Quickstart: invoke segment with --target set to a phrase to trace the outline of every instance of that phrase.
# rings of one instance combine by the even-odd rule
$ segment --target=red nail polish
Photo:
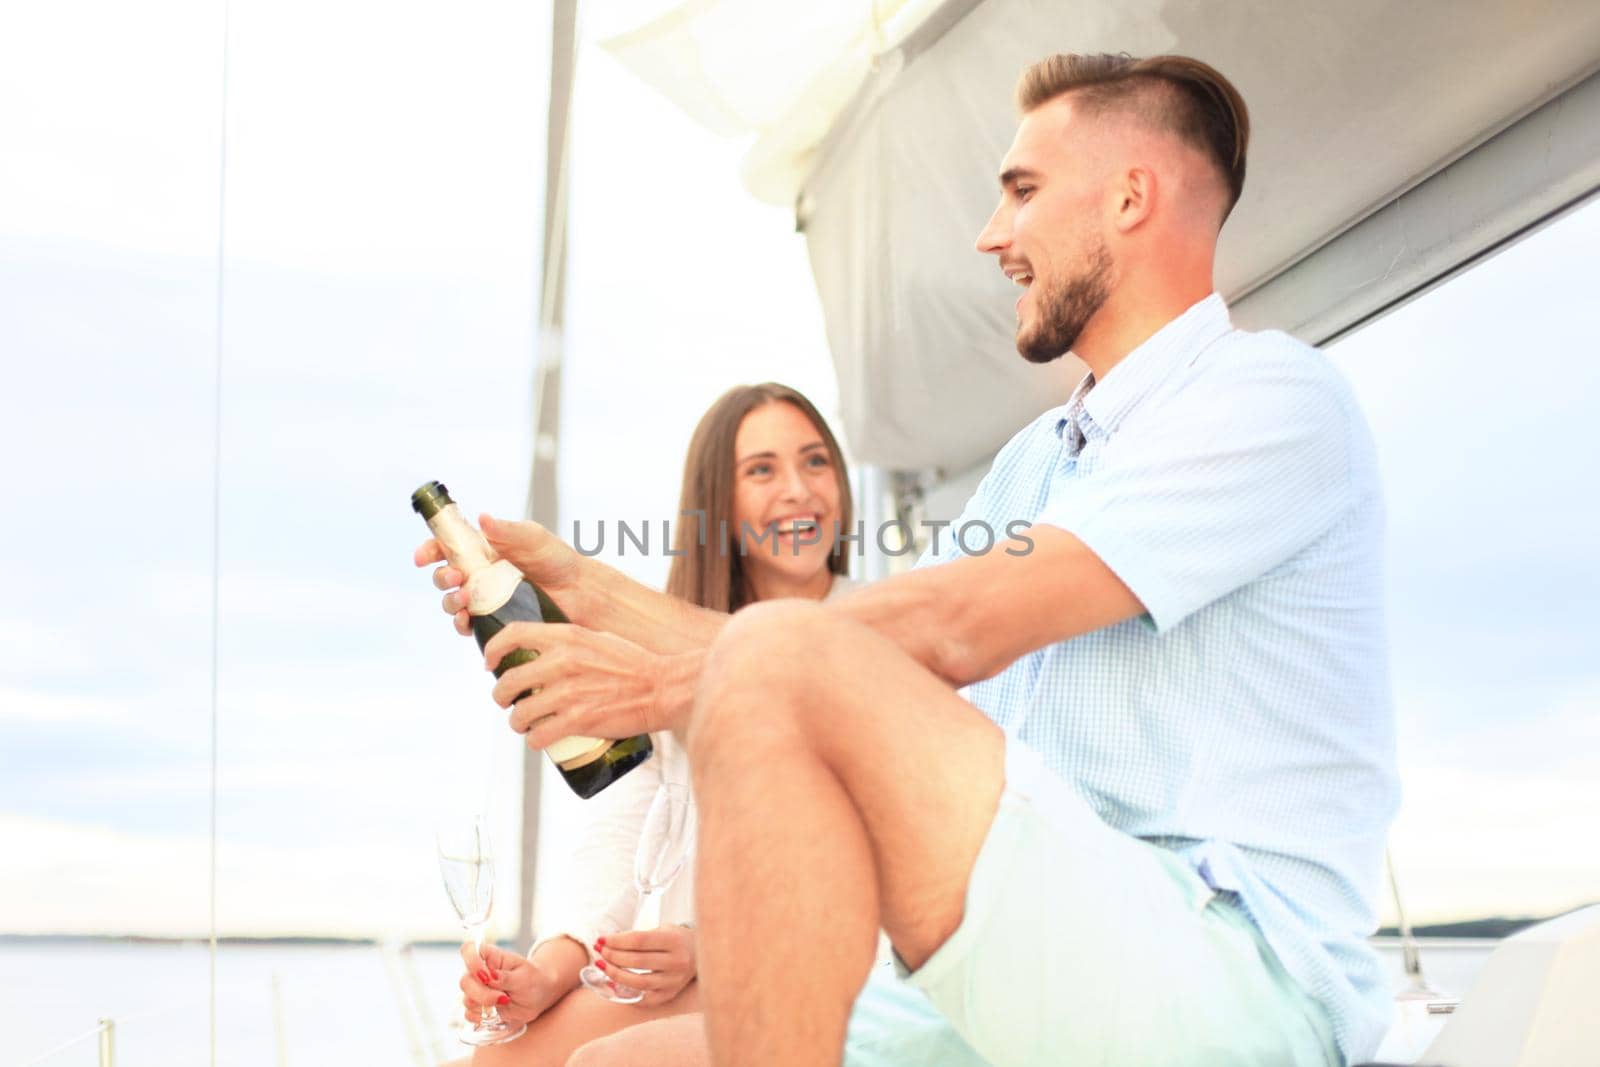
[[[605,945],[605,937],[601,937],[596,940],[595,945],[596,949],[603,949]]]
[[[489,973],[491,981],[497,982],[500,980],[500,976],[498,972],[491,969]]]
[[[605,970],[607,966],[606,962],[602,959],[596,961],[596,964],[600,969]]]
[[[509,1004],[510,1000],[509,996],[505,994],[501,994],[497,1000],[497,1004],[501,1006]]]
[[[489,974],[483,970],[477,972],[476,976],[481,983],[488,984],[491,980]]]

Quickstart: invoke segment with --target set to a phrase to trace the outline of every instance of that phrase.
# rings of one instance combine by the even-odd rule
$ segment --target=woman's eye
[[[746,469],[746,475],[756,477],[767,475],[771,473],[771,468],[770,464],[764,463],[756,463]]]
[[[822,469],[829,466],[829,458],[821,454],[814,454],[807,459],[808,465],[815,469]]]

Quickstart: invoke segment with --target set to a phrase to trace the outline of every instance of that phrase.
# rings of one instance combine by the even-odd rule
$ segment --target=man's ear
[[[1151,168],[1142,165],[1130,168],[1122,174],[1114,187],[1111,222],[1119,232],[1127,233],[1143,224],[1153,212],[1159,191],[1157,176]]]

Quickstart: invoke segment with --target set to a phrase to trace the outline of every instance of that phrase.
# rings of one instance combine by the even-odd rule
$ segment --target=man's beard
[[[1016,340],[1019,353],[1030,362],[1042,364],[1055,360],[1070,350],[1089,321],[1109,297],[1112,262],[1104,242],[1097,241],[1088,256],[1088,263],[1083,272],[1060,287],[1039,294],[1037,324],[1033,332],[1025,335],[1019,330]]]

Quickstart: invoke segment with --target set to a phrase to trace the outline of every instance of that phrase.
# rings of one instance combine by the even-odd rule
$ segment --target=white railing
[[[79,1034],[30,1059],[24,1060],[19,1067],[35,1067],[45,1063],[60,1053],[94,1037],[99,1037],[99,1067],[114,1067],[115,1055],[115,1034],[118,1026],[185,1011],[192,1011],[205,1005],[205,1000],[196,1000],[167,1006],[113,1018],[108,1017],[99,1019],[93,1029]]]
[[[96,1036],[100,1038],[99,1051],[99,1067],[114,1067],[114,1040],[115,1022],[111,1019],[99,1019],[94,1029],[73,1037],[55,1046],[34,1058],[24,1061],[20,1067],[34,1067],[45,1062],[61,1052]]]

